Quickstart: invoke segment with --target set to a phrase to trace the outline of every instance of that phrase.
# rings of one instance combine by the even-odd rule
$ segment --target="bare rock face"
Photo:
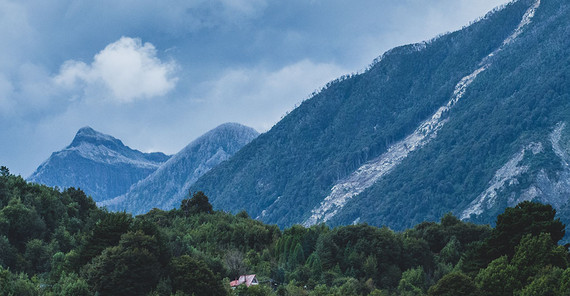
[[[559,122],[548,137],[546,145],[540,143],[531,143],[514,155],[504,166],[497,170],[487,189],[478,196],[461,214],[461,219],[467,219],[484,214],[488,210],[504,204],[511,207],[523,201],[528,201],[532,200],[551,205],[556,208],[564,207],[569,202],[570,192],[570,174],[569,157],[570,146],[566,140],[570,135],[566,129],[566,122]],[[550,150],[551,154],[556,156],[555,161],[559,162],[559,169],[549,175],[545,168],[538,166],[532,167],[533,159],[545,157],[545,145]],[[524,180],[529,176],[529,172],[534,172],[530,183]],[[517,187],[526,182],[522,188]]]

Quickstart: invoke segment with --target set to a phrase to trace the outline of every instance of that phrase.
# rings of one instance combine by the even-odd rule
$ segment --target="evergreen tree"
[[[213,209],[211,204],[209,202],[208,197],[201,191],[197,191],[199,192],[194,193],[190,199],[184,199],[181,203],[181,210],[187,215],[201,213],[209,213],[207,214],[213,213]]]
[[[528,234],[537,236],[541,233],[549,233],[552,243],[556,243],[564,237],[565,231],[565,225],[556,217],[556,211],[549,205],[545,205],[535,202],[525,201],[512,208],[507,208],[504,213],[498,216],[496,226],[493,230],[488,241],[488,245],[489,259],[491,260],[503,255],[507,255],[511,259],[515,252],[515,246],[517,246],[523,237]]]
[[[170,265],[170,271],[173,290],[182,292],[188,295],[197,295],[212,296],[225,295],[226,293],[221,283],[220,279],[217,279],[212,272],[204,263],[187,255],[172,258]]]
[[[478,289],[471,278],[461,273],[449,273],[439,280],[436,285],[432,286],[428,291],[428,296],[455,296],[459,295],[470,296],[479,296],[481,295]]]

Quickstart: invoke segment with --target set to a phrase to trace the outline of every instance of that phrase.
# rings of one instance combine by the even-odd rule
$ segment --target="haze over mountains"
[[[134,213],[141,213],[155,207],[169,205],[177,199],[179,200],[188,195],[187,189],[197,178],[213,167],[226,159],[258,135],[254,129],[234,123],[225,123],[198,138],[172,157],[159,153],[144,153],[127,147],[119,140],[86,127],[79,130],[70,145],[62,151],[56,152],[37,169],[27,180],[34,182],[62,188],[72,187],[81,188],[96,201],[118,210],[126,209]],[[137,202],[134,206],[133,197]]]
[[[245,145],[259,135],[254,129],[235,123],[226,123],[215,128],[193,141],[146,178],[133,185],[126,193],[111,200],[99,204],[114,210],[125,210],[134,214],[144,214],[153,208],[170,209],[179,206],[182,199],[189,197],[189,188],[198,178],[211,169],[229,158]]]

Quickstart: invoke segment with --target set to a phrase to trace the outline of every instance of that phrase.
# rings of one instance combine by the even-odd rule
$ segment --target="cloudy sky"
[[[96,0],[30,0],[24,1],[0,0],[0,165],[8,166],[12,172],[26,177],[53,152],[68,146],[79,127],[88,126],[121,139],[126,145],[145,152],[158,151],[173,154],[203,133],[224,122],[239,122],[263,132],[271,128],[285,113],[329,81],[342,75],[363,71],[375,58],[394,46],[430,39],[439,34],[459,29],[507,0],[245,0]]]

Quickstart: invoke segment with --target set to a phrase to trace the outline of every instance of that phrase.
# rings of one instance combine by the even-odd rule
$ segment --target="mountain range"
[[[80,188],[101,205],[107,206],[111,209],[124,210],[134,213],[143,213],[155,207],[176,206],[188,193],[187,189],[197,178],[213,167],[226,159],[258,135],[254,129],[234,123],[227,123],[219,126],[203,135],[173,156],[168,156],[162,153],[143,153],[125,146],[121,141],[111,136],[96,131],[89,127],[80,128],[70,145],[61,151],[53,153],[28,179],[29,181],[62,188],[73,187]]]
[[[204,191],[216,209],[234,212],[246,210],[252,217],[284,227],[299,223],[307,226],[323,223],[335,226],[361,222],[401,230],[425,221],[436,221],[449,211],[465,221],[493,224],[498,213],[527,199],[553,204],[564,223],[570,223],[570,42],[570,3],[560,0],[519,0],[508,3],[458,31],[445,34],[428,41],[394,48],[378,58],[362,73],[344,76],[328,84],[286,116],[268,131],[258,136],[254,130],[237,124],[222,125],[196,140],[172,157],[161,154],[147,155],[123,146],[121,142],[104,134],[94,137],[107,139],[104,145],[76,140],[65,150],[53,154],[30,179],[57,186],[83,186],[89,194],[97,194],[100,205],[139,214],[156,207],[166,209],[176,207],[189,192]],[[115,169],[112,181],[92,174],[114,166],[116,162],[132,170],[132,179],[120,182],[125,186],[104,195],[84,185],[85,179],[95,180],[95,190],[115,183],[122,175]],[[111,160],[104,158],[120,150],[129,152]],[[82,168],[72,172],[68,168],[76,163]],[[92,129],[83,129],[78,134],[86,133]]]

